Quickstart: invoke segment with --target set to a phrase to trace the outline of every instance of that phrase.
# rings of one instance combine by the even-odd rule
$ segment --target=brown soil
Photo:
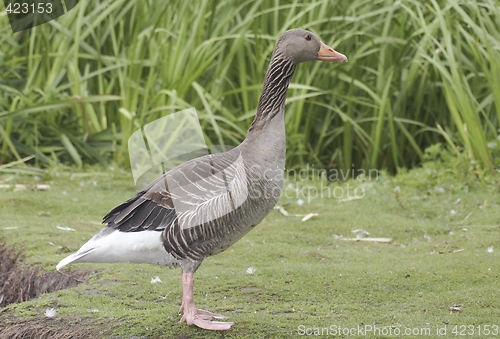
[[[44,293],[51,292],[75,286],[85,281],[87,275],[87,271],[68,271],[67,273],[55,272],[47,272],[38,266],[29,266],[22,263],[23,259],[22,253],[15,248],[6,246],[3,242],[0,242],[0,308],[9,304],[23,302],[37,297]]]
[[[46,318],[42,315],[33,317],[28,319],[6,316],[0,312],[0,339],[86,339],[109,338],[106,334],[110,328],[91,319],[78,319],[80,320]]]
[[[14,303],[26,301],[37,297],[43,294],[75,286],[85,281],[88,274],[88,271],[78,270],[68,271],[64,273],[56,272],[48,272],[36,265],[30,266],[23,263],[24,258],[21,252],[15,248],[7,246],[0,240],[0,339],[76,339],[103,338],[104,329],[110,330],[108,325],[98,323],[92,319],[70,319],[48,318],[43,315],[27,318],[19,318],[11,315],[12,311],[2,307]]]

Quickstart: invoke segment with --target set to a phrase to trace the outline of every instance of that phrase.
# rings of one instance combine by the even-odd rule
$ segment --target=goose
[[[179,321],[208,330],[230,330],[234,322],[216,321],[227,317],[196,308],[193,296],[194,274],[205,258],[221,253],[261,222],[276,204],[282,192],[286,147],[284,112],[286,93],[297,64],[307,61],[318,60],[329,62],[347,62],[347,57],[321,42],[315,34],[301,29],[293,29],[285,32],[278,39],[265,78],[255,117],[249,128],[247,135],[240,145],[226,152],[207,155],[192,159],[166,172],[132,197],[110,211],[103,219],[104,228],[77,251],[60,261],[56,267],[57,271],[71,263],[111,263],[115,262],[144,263],[181,267],[183,296],[179,313],[183,315]]]

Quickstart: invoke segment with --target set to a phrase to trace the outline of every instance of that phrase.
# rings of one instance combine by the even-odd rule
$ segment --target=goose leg
[[[179,313],[183,313],[180,323],[185,321],[189,325],[193,325],[208,330],[230,330],[234,322],[221,322],[206,320],[207,319],[223,319],[227,317],[207,311],[196,308],[193,296],[194,278],[194,274],[182,272],[182,279],[183,293],[182,304]]]

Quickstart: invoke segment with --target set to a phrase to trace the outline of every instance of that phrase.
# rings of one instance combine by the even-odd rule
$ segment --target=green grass
[[[380,173],[370,181],[325,182],[316,180],[289,183],[288,194],[280,202],[290,214],[318,213],[317,217],[302,223],[299,217],[287,216],[275,210],[254,230],[225,252],[205,261],[196,274],[195,299],[199,307],[228,315],[237,325],[224,338],[282,338],[299,335],[299,330],[337,326],[349,328],[364,324],[386,328],[435,329],[446,325],[449,336],[455,325],[499,325],[500,313],[498,308],[500,243],[498,236],[500,223],[498,184],[481,182],[470,172],[462,171],[461,162],[451,167],[449,158],[445,167],[436,160],[419,169],[393,177]],[[154,338],[221,338],[221,333],[212,333],[178,324],[178,310],[181,298],[180,270],[150,265],[106,264],[78,264],[73,268],[84,268],[92,272],[88,282],[77,287],[44,295],[38,299],[6,307],[1,314],[18,319],[35,318],[52,326],[86,323],[97,328],[114,328],[115,335]],[[52,271],[57,262],[80,246],[101,228],[99,220],[110,209],[135,192],[131,177],[120,170],[92,168],[81,172],[58,169],[40,175],[37,182],[31,176],[5,175],[0,184],[25,184],[46,183],[52,187],[47,192],[3,190],[0,196],[2,221],[0,235],[23,250],[28,264],[36,263]],[[391,244],[344,241],[335,236],[353,237],[354,229],[365,229],[373,237],[389,237],[395,239]],[[348,186],[364,198],[341,202]],[[43,320],[46,307],[55,307],[58,313],[55,320]],[[322,189],[323,197],[307,202],[314,189]],[[60,231],[56,226],[69,226],[76,231]],[[451,312],[449,306],[461,305],[461,312]],[[163,283],[151,284],[150,279],[159,276]],[[256,268],[253,274],[245,273],[248,267]],[[326,198],[329,189],[336,197]],[[296,203],[299,198],[306,202],[301,206]],[[398,196],[393,192],[397,185],[400,189]],[[386,337],[368,333],[367,337]]]
[[[439,142],[447,144],[458,153],[464,152],[483,169],[491,174],[499,164],[500,74],[500,8],[495,0],[475,1],[427,1],[357,0],[342,2],[319,0],[305,4],[297,0],[236,2],[228,0],[189,2],[184,1],[95,0],[82,2],[66,15],[28,31],[12,34],[4,11],[0,13],[0,165],[19,160],[47,167],[63,161],[81,167],[86,163],[106,163],[113,159],[122,167],[128,167],[127,139],[134,131],[158,117],[190,107],[196,107],[208,144],[237,145],[243,138],[254,114],[265,72],[276,39],[286,29],[300,27],[315,31],[325,42],[348,56],[350,63],[342,65],[311,63],[299,66],[288,95],[286,121],[288,136],[288,167],[301,168],[308,164],[329,168],[387,169],[392,173],[421,163],[425,148]]]

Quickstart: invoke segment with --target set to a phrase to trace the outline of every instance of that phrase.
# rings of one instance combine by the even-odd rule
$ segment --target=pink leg
[[[213,318],[218,319],[223,319],[227,317],[196,308],[194,301],[193,294],[194,280],[193,273],[186,273],[182,272],[182,277],[183,295],[182,304],[179,313],[183,313],[180,323],[185,321],[189,325],[194,325],[201,328],[209,330],[230,330],[234,322],[221,322],[205,320]]]

